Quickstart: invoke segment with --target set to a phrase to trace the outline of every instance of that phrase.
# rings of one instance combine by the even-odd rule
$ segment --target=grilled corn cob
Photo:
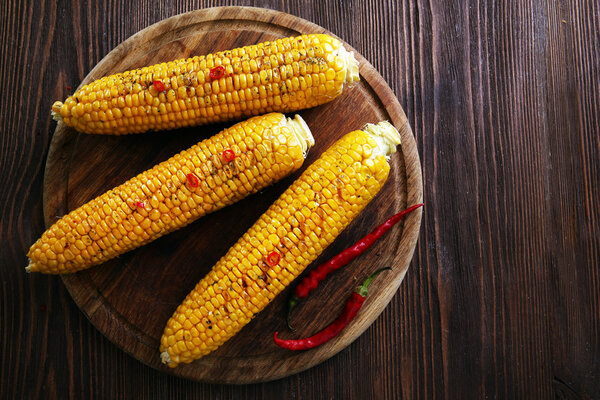
[[[28,255],[30,263],[26,269],[31,272],[58,273],[75,272],[103,262],[118,255],[152,241],[165,234],[185,226],[200,217],[237,201],[280,179],[299,168],[302,164],[307,150],[314,142],[310,131],[299,115],[293,120],[275,112],[267,115],[251,118],[191,147],[72,211],[52,225],[30,249]]]
[[[391,124],[383,122],[377,125],[367,125],[363,130],[351,132],[338,141],[302,174],[217,263],[185,299],[166,324],[160,346],[161,360],[172,368],[181,363],[189,363],[213,351],[239,331],[318,256],[371,200],[385,183],[390,169],[386,157],[393,153],[400,142],[399,134]]]
[[[52,115],[80,132],[102,134],[122,134],[137,133],[152,130],[162,130],[236,119],[275,111],[288,112],[316,106],[332,100],[342,93],[344,84],[359,80],[358,64],[352,53],[347,51],[339,40],[324,34],[313,34],[281,39],[217,53],[164,63],[103,77],[81,88],[63,102],[55,102],[52,107]]]

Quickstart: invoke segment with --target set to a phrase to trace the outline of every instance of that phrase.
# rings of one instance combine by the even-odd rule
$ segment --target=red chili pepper
[[[344,266],[367,250],[393,226],[397,223],[406,215],[425,204],[421,203],[410,207],[396,214],[373,230],[372,232],[361,239],[352,246],[346,249],[326,262],[313,269],[295,288],[293,294],[288,302],[288,309],[287,313],[288,327],[293,330],[289,322],[292,309],[298,305],[301,299],[305,298],[317,287],[319,282],[323,281],[328,275]]]
[[[195,188],[199,186],[199,181],[197,177],[192,173],[190,173],[186,175],[188,183],[191,187],[193,187]]]
[[[220,65],[211,69],[209,73],[210,78],[214,80],[223,77],[226,71],[224,66]]]
[[[353,292],[347,301],[344,309],[334,322],[327,327],[316,334],[307,338],[291,340],[278,339],[278,332],[274,332],[274,340],[277,345],[283,348],[293,350],[305,350],[310,349],[325,343],[339,334],[354,318],[363,304],[368,293],[368,286],[378,274],[385,270],[392,270],[388,267],[376,271],[372,274]]]
[[[274,251],[267,256],[267,263],[271,266],[273,266],[278,265],[281,257],[280,254]]]
[[[162,92],[166,90],[166,88],[164,84],[160,80],[156,80],[152,82],[155,89],[159,92]]]
[[[234,151],[230,149],[226,149],[228,150],[224,150],[222,154],[223,158],[226,162],[229,162],[234,160],[236,156]]]

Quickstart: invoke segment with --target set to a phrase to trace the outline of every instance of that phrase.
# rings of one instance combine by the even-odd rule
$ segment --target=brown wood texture
[[[335,101],[301,113],[316,139],[303,168],[291,177],[225,210],[215,213],[180,231],[95,268],[61,277],[75,301],[101,333],[137,359],[164,372],[201,381],[238,384],[274,380],[302,371],[335,355],[359,336],[383,310],[395,293],[411,261],[420,226],[421,210],[410,214],[401,225],[363,256],[336,274],[295,313],[292,323],[299,328],[292,334],[286,330],[284,314],[289,291],[285,291],[234,338],[216,351],[196,362],[171,369],[161,364],[158,351],[161,334],[167,321],[179,304],[227,250],[308,165],[341,136],[370,122],[389,120],[401,131],[402,145],[389,161],[392,167],[387,183],[375,199],[315,263],[326,260],[357,240],[395,212],[422,201],[422,175],[416,145],[405,115],[393,93],[381,77],[363,57],[356,53],[360,65],[361,81],[349,88]],[[60,123],[51,142],[45,170],[44,201],[46,226],[50,226],[56,219],[137,174],[203,139],[211,136],[229,124],[121,137],[80,134]],[[299,18],[282,12],[253,7],[218,7],[185,13],[164,20],[134,35],[105,56],[81,83],[86,84],[97,78],[126,70],[167,61],[305,33],[318,33],[326,30]],[[311,351],[292,352],[278,348],[272,341],[272,333],[279,330],[284,337],[308,337],[335,319],[356,282],[380,266],[392,266],[393,270],[373,284],[369,298],[358,315],[339,337]]]
[[[413,261],[396,295],[377,320],[359,338],[334,357],[303,372],[271,382],[246,385],[200,383],[166,374],[145,365],[116,347],[87,320],[58,277],[24,274],[26,250],[44,230],[42,191],[45,165],[55,126],[48,113],[52,102],[72,91],[106,54],[137,32],[161,20],[188,11],[224,4],[216,1],[122,2],[111,0],[37,1],[13,0],[0,5],[0,141],[1,267],[0,298],[0,398],[137,398],[264,399],[533,398],[595,399],[600,391],[600,190],[600,90],[600,7],[596,0],[535,0],[526,2],[456,1],[234,1],[226,4],[265,7],[300,16],[336,34],[360,52],[379,71],[401,103],[414,133],[422,165],[425,203],[421,230]]]

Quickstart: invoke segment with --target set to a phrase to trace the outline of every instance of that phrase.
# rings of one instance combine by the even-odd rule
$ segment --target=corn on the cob
[[[387,179],[390,167],[386,159],[400,142],[399,134],[391,124],[383,122],[348,134],[338,141],[301,175],[218,262],[185,299],[166,324],[160,347],[162,361],[171,367],[197,359],[216,349],[240,330],[315,259],[340,233],[379,191]]]
[[[358,64],[352,53],[348,52],[339,40],[324,34],[313,34],[281,39],[217,53],[164,63],[103,77],[81,88],[63,102],[55,102],[52,107],[52,116],[81,132],[101,134],[120,134],[137,133],[152,130],[162,130],[236,119],[275,111],[288,112],[316,106],[332,100],[342,93],[344,84],[359,80]]]
[[[251,118],[199,143],[133,178],[64,216],[48,229],[29,251],[30,263],[26,270],[48,273],[65,273],[78,271],[103,262],[118,255],[147,243],[165,234],[185,226],[200,217],[237,201],[280,179],[302,166],[307,149],[315,143],[309,129],[298,115],[295,120],[276,113]]]

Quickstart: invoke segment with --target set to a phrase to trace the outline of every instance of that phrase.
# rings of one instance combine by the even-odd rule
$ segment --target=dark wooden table
[[[227,4],[267,7],[297,15],[325,27],[351,44],[379,70],[399,99],[413,128],[422,162],[426,206],[420,236],[412,265],[396,296],[377,321],[358,340],[335,357],[303,373],[274,382],[244,386],[211,385],[183,380],[155,371],[125,354],[101,335],[78,309],[58,277],[25,274],[26,251],[43,231],[42,186],[46,156],[55,126],[49,115],[50,104],[76,86],[102,57],[131,35],[153,23],[185,11],[223,4],[211,1],[180,1],[151,6],[139,1],[5,1],[0,10],[0,137],[1,273],[0,296],[0,398],[254,398],[359,399],[382,398],[600,398],[600,88],[600,6],[596,0],[508,2],[465,1],[232,1]]]

